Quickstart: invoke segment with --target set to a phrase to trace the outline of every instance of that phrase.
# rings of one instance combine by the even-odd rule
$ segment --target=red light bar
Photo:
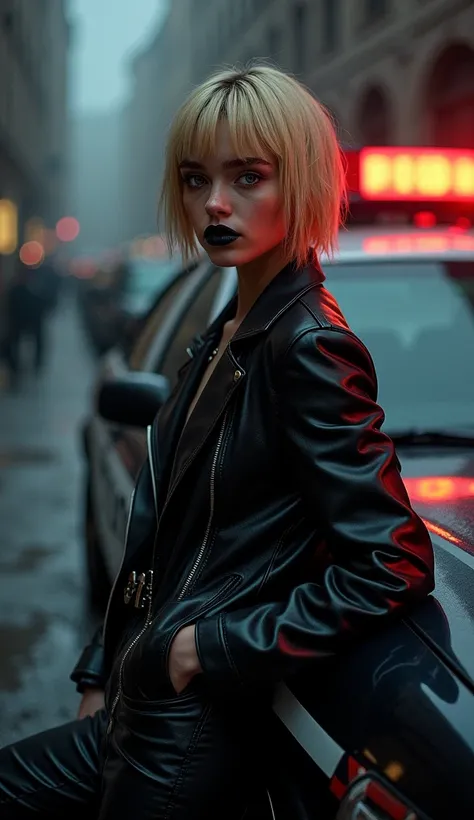
[[[419,234],[401,233],[370,236],[363,239],[362,246],[365,253],[375,255],[417,253],[421,253],[456,251],[474,251],[474,237],[468,234],[446,233],[435,232],[433,233]]]
[[[455,502],[464,499],[474,497],[474,478],[455,476],[436,476],[434,477],[424,477],[418,478],[408,477],[404,479],[405,486],[412,502],[441,503]]]
[[[365,200],[398,201],[440,201],[461,202],[474,200],[474,150],[443,149],[431,148],[368,147],[360,150],[360,173],[359,182],[361,195]]]

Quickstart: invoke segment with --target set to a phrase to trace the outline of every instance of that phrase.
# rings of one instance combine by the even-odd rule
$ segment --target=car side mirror
[[[99,390],[97,401],[97,408],[100,415],[103,419],[118,424],[144,428],[151,424],[170,394],[170,387],[169,380],[160,374],[133,372],[118,378],[104,381]]]

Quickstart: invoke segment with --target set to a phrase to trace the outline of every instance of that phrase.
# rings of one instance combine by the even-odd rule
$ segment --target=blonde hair
[[[186,261],[197,251],[196,238],[183,206],[183,183],[178,166],[185,158],[209,156],[215,144],[217,126],[222,119],[228,122],[233,147],[238,157],[270,154],[277,160],[283,205],[287,228],[286,245],[288,260],[295,259],[299,265],[305,264],[311,248],[318,256],[322,251],[330,257],[337,246],[338,229],[342,221],[346,200],[345,169],[333,122],[329,112],[292,76],[270,66],[258,65],[239,70],[234,68],[214,74],[193,91],[178,111],[171,126],[166,152],[166,162],[160,202],[166,235],[170,248],[178,248]]]

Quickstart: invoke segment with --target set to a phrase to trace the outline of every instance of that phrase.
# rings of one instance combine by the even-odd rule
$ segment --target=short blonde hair
[[[178,248],[186,261],[197,251],[196,239],[183,205],[183,183],[178,166],[185,158],[209,156],[214,148],[218,123],[224,119],[229,125],[233,147],[239,157],[258,156],[260,152],[272,155],[277,160],[287,231],[286,241],[288,260],[294,259],[301,265],[306,263],[311,247],[318,256],[322,251],[330,257],[337,246],[337,237],[346,204],[346,177],[342,154],[330,114],[296,78],[270,66],[258,65],[242,69],[230,69],[214,74],[193,91],[178,111],[171,126],[166,152],[166,162],[160,202],[165,231],[170,248]]]

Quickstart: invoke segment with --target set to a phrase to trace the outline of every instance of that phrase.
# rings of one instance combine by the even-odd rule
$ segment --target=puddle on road
[[[44,561],[57,553],[59,548],[49,547],[39,545],[28,547],[20,551],[16,558],[5,562],[0,561],[0,573],[10,573],[8,574],[31,572],[37,569]]]
[[[34,649],[39,640],[45,635],[51,619],[43,613],[37,611],[30,623],[23,626],[12,624],[0,624],[0,656],[2,660],[0,667],[0,690],[8,692],[15,692],[22,686],[22,674],[25,668],[32,663]]]

